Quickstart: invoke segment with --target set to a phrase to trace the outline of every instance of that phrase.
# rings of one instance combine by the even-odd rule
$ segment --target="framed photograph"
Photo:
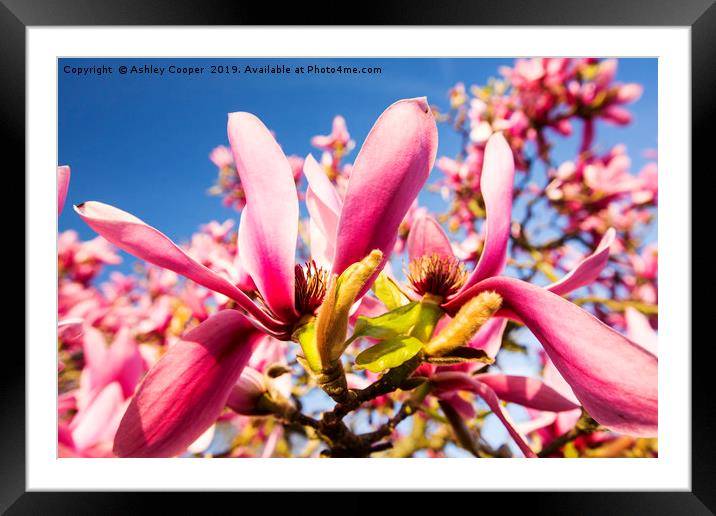
[[[362,491],[412,491],[409,501],[387,500],[398,511],[420,502],[420,491],[465,492],[464,496],[504,496],[504,491],[525,492],[513,500],[541,513],[714,514],[713,404],[705,378],[709,362],[692,338],[691,273],[691,170],[709,147],[706,141],[713,108],[716,7],[696,0],[672,9],[639,1],[593,4],[507,2],[422,7],[421,16],[387,4],[382,12],[360,13],[350,26],[318,24],[304,12],[266,13],[218,3],[210,8],[190,2],[105,4],[3,1],[2,11],[6,151],[26,173],[26,348],[6,346],[8,374],[3,377],[2,511],[23,513],[127,513],[153,492],[203,491],[345,491],[343,503],[360,504]],[[185,499],[172,492],[169,503],[188,511]]]

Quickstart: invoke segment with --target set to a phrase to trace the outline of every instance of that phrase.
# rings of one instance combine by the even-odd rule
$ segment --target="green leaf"
[[[387,339],[408,333],[415,325],[420,314],[420,304],[417,302],[412,302],[408,304],[397,308],[380,316],[371,318],[359,316],[356,322],[354,332],[350,340],[350,342],[360,337],[371,337],[381,339]]]
[[[374,282],[371,288],[380,301],[384,303],[389,310],[393,310],[401,306],[406,304],[409,300],[394,281],[384,273],[380,273]]]
[[[376,345],[369,348],[360,353],[356,358],[356,367],[359,369],[367,369],[372,372],[377,373],[387,369],[391,369],[399,366],[417,354],[421,350],[423,342],[413,337],[403,336],[385,340]]]
[[[494,363],[494,359],[488,355],[485,350],[467,347],[459,347],[449,352],[448,355],[427,358],[428,362],[440,365],[450,365],[468,362],[477,362],[489,364]]]

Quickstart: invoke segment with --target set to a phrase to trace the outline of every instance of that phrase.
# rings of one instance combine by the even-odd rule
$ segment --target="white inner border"
[[[534,490],[691,490],[690,353],[690,192],[691,170],[690,28],[686,27],[570,28],[566,27],[414,28],[163,28],[80,28],[32,27],[27,29],[27,266],[26,328],[27,450],[27,490],[246,490],[279,489]],[[660,295],[659,459],[552,459],[548,460],[452,459],[292,459],[205,460],[155,459],[57,459],[56,396],[56,199],[57,57],[309,57],[476,57],[565,56],[577,56],[658,57],[659,137],[659,275]]]

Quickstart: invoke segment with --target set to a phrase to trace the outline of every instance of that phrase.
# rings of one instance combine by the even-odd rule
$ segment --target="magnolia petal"
[[[427,179],[435,159],[438,135],[435,120],[425,97],[397,101],[386,109],[378,119],[368,135],[355,161],[349,181],[339,224],[333,273],[340,274],[349,266],[361,260],[376,248],[383,252],[382,264],[375,271],[376,276],[388,259],[400,224]],[[364,290],[370,287],[370,280]]]
[[[475,393],[483,399],[494,413],[501,421],[515,442],[526,457],[535,459],[536,455],[532,450],[528,444],[526,439],[518,429],[507,411],[501,404],[496,394],[490,386],[481,382],[467,374],[462,372],[445,372],[433,375],[430,380],[435,385],[438,395],[444,398],[444,393],[461,390]]]
[[[209,428],[192,443],[187,449],[188,452],[194,454],[200,454],[207,450],[212,443],[214,439],[216,431],[216,424],[212,424]]]
[[[228,280],[212,271],[189,256],[165,235],[136,217],[115,207],[98,202],[91,201],[75,206],[75,210],[89,226],[107,240],[129,253],[152,264],[168,269],[184,276],[212,290],[220,293],[234,300],[268,329],[280,329],[282,325],[257,307],[250,298]]]
[[[517,423],[516,428],[525,435],[529,435],[531,433],[546,427],[554,423],[557,419],[558,413],[552,412],[546,412],[534,411],[534,415],[533,418],[527,421]],[[581,412],[577,409],[578,417]]]
[[[343,202],[337,191],[320,165],[310,153],[304,160],[303,171],[308,183],[308,188],[322,204],[326,208],[332,213],[335,218],[336,225],[342,209]]]
[[[415,220],[410,230],[407,241],[407,248],[410,261],[422,256],[429,256],[433,254],[437,254],[441,256],[450,257],[454,256],[449,240],[439,223],[431,216],[422,216]]]
[[[338,223],[342,207],[342,200],[321,167],[312,156],[308,155],[304,162],[304,173],[309,184],[306,194],[306,204],[310,217],[309,224],[311,251],[311,257],[324,267],[329,268],[333,261]]]
[[[546,290],[515,279],[500,277],[483,280],[462,294],[463,300],[487,290],[499,293],[503,298],[503,305],[527,326],[542,344],[547,354],[587,411],[597,422],[614,431],[637,436],[656,436],[658,426],[658,362],[657,357],[612,329],[576,305]],[[449,312],[454,312],[459,306],[460,299],[455,299],[443,306]]]
[[[510,234],[513,186],[514,182],[514,158],[511,148],[501,133],[495,133],[489,139],[485,150],[484,161],[480,182],[481,190],[485,204],[487,216],[485,223],[485,240],[483,250],[477,265],[456,298],[471,286],[487,278],[499,275],[502,271],[506,262],[507,246]]]
[[[114,366],[116,371],[115,378],[122,387],[123,395],[127,398],[131,396],[145,369],[145,362],[140,352],[137,344],[130,332],[128,328],[123,326],[116,335],[107,355],[108,366]]]
[[[610,252],[610,248],[615,239],[616,233],[614,228],[609,228],[601,240],[594,252],[581,261],[567,274],[559,281],[545,287],[552,292],[559,295],[564,295],[579,288],[590,284],[598,278],[601,272],[607,264]]]
[[[242,314],[234,310],[224,310],[211,317],[190,331],[169,350],[146,375],[123,417],[114,442],[114,453],[121,457],[170,457],[180,454],[204,432],[218,418],[258,339],[261,335]]]
[[[58,217],[61,213],[66,199],[71,174],[69,166],[58,166],[57,169],[58,197]]]
[[[474,376],[477,380],[489,386],[500,399],[527,407],[543,411],[560,412],[577,409],[581,406],[568,399],[538,379],[528,377],[491,373]]]
[[[495,358],[501,347],[503,335],[507,324],[507,319],[500,317],[492,317],[477,332],[467,345],[472,348],[484,350],[489,357]],[[474,364],[473,371],[484,368],[487,364],[479,364]]]
[[[627,334],[629,338],[653,354],[657,355],[658,347],[658,337],[657,333],[651,326],[647,317],[633,307],[627,307],[625,311],[625,315],[627,330]]]
[[[85,409],[78,413],[70,425],[71,435],[76,449],[81,451],[104,441],[112,441],[116,427],[116,413],[120,411],[124,400],[121,387],[116,381],[105,386]]]
[[[526,438],[516,427],[515,423],[510,416],[507,410],[501,405],[499,400],[494,391],[488,386],[480,382],[475,382],[475,393],[479,395],[487,404],[496,416],[498,417],[526,458],[538,458],[527,442]]]
[[[86,365],[81,378],[81,385],[83,389],[82,404],[111,382],[119,382],[122,388],[122,392],[125,398],[131,396],[145,368],[145,362],[139,351],[137,344],[127,327],[123,326],[116,334],[112,344],[108,347],[101,332],[93,327],[88,327],[83,340],[83,349]]]
[[[462,418],[470,420],[476,416],[476,413],[473,404],[464,399],[458,393],[452,393],[441,399],[446,403],[450,405]]]
[[[572,389],[562,376],[549,358],[545,357],[546,358],[542,376],[544,383],[552,388],[568,399],[576,403],[580,403]],[[581,409],[557,413],[542,413],[545,414],[555,414],[554,429],[556,435],[561,435],[572,429],[576,425],[582,414]]]
[[[255,369],[249,367],[245,367],[236,383],[232,388],[226,403],[228,407],[238,414],[245,415],[255,415],[259,413],[257,409],[256,405],[260,397],[269,390],[264,375]]]
[[[239,230],[239,245],[241,261],[271,310],[285,320],[293,320],[296,315],[294,304],[295,258],[299,213],[298,200],[293,173],[289,162],[271,133],[257,117],[249,113],[238,112],[228,114],[228,136],[236,165],[246,197],[246,203]]]
[[[309,218],[310,255],[312,260],[320,267],[327,270],[330,269],[335,253],[335,247],[329,240],[319,226],[315,219]],[[306,196],[307,205],[309,202],[309,192]]]

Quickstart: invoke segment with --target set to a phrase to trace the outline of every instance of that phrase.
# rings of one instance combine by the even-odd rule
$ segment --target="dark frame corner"
[[[412,9],[406,9],[397,2],[382,2],[379,9],[359,9],[351,19],[343,18],[337,24],[378,25],[581,25],[691,26],[692,118],[692,167],[708,172],[706,161],[713,146],[710,129],[716,114],[716,5],[713,0],[692,0],[677,2],[665,0],[605,0],[597,2],[501,0],[455,1],[448,5],[423,0],[411,3]],[[278,10],[271,5],[218,0],[213,2],[188,0],[116,0],[112,2],[85,0],[0,0],[0,64],[3,76],[1,91],[2,127],[7,151],[4,156],[14,156],[13,168],[6,167],[5,171],[25,170],[25,28],[38,25],[227,25],[336,24],[336,20],[322,19],[318,13],[331,13],[314,6],[309,10],[298,4],[286,4]],[[716,452],[711,439],[716,433],[716,405],[708,380],[713,363],[707,359],[708,340],[692,349],[692,449],[692,492],[614,493],[531,493],[510,495],[511,503],[516,501],[535,514],[716,514]],[[0,512],[10,514],[125,514],[150,508],[146,498],[160,499],[166,510],[173,506],[188,511],[187,495],[180,493],[145,494],[131,493],[44,493],[25,491],[25,353],[21,346],[6,342],[13,355],[13,367],[4,367],[0,380],[0,410],[4,429],[0,443]],[[422,502],[423,496],[382,497],[381,504],[394,505],[403,512]],[[260,494],[245,493],[240,495],[212,494],[213,498],[241,497],[240,502],[261,503]],[[479,502],[470,504],[474,509],[494,500],[500,494],[481,495]],[[348,505],[356,508],[361,499],[356,493],[344,495],[354,501]],[[703,310],[702,305],[694,303],[694,309]]]

